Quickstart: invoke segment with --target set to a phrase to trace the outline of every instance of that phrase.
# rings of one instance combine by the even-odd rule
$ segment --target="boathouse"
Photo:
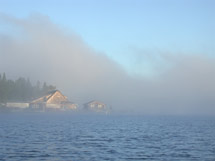
[[[107,109],[107,106],[103,103],[102,102],[93,100],[93,101],[88,102],[84,104],[84,109],[98,112],[101,111],[103,111]]]
[[[43,108],[56,109],[77,109],[77,105],[69,101],[68,101],[67,97],[62,94],[59,90],[54,90],[41,97],[36,99],[31,102],[30,101],[29,107],[32,108],[40,108],[45,109]]]

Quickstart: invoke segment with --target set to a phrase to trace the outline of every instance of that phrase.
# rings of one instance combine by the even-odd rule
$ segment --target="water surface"
[[[95,116],[63,114],[20,114],[15,114],[9,113],[7,114],[0,114],[0,156],[1,160],[13,161],[16,160],[68,160],[79,161],[91,160],[95,161],[108,160],[124,161],[131,160],[170,160],[201,160],[215,161],[215,119],[211,118],[195,117],[177,117],[127,116]]]

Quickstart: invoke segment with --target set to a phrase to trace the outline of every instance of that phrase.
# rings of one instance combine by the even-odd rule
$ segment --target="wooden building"
[[[107,107],[104,103],[97,101],[94,100],[89,102],[84,104],[84,109],[87,110],[98,112],[106,111],[107,109]]]
[[[50,109],[77,109],[77,105],[73,103],[68,101],[67,97],[62,94],[59,90],[54,90],[41,97],[30,102],[29,107],[31,108]]]

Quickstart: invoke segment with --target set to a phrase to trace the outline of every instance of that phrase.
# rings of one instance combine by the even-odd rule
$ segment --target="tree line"
[[[36,84],[37,85],[32,85],[32,84],[29,79],[28,79],[21,77],[16,80],[7,79],[5,73],[1,74],[0,75],[0,103],[5,103],[11,101],[18,101],[20,102],[29,101],[33,99],[41,96],[47,93],[48,92],[56,89],[56,87],[52,85],[47,85],[45,81],[42,85],[38,80]]]

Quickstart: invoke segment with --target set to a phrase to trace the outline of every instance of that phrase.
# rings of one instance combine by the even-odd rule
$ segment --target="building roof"
[[[87,105],[92,104],[92,103],[105,105],[105,104],[99,101],[93,100],[91,101],[86,103],[83,105]]]
[[[67,97],[62,94],[59,90],[54,90],[47,93],[47,94],[39,98],[32,101],[31,103],[35,104],[36,103],[48,103],[52,100],[55,99],[55,98],[58,94],[61,98],[60,97],[61,101],[67,101]]]

